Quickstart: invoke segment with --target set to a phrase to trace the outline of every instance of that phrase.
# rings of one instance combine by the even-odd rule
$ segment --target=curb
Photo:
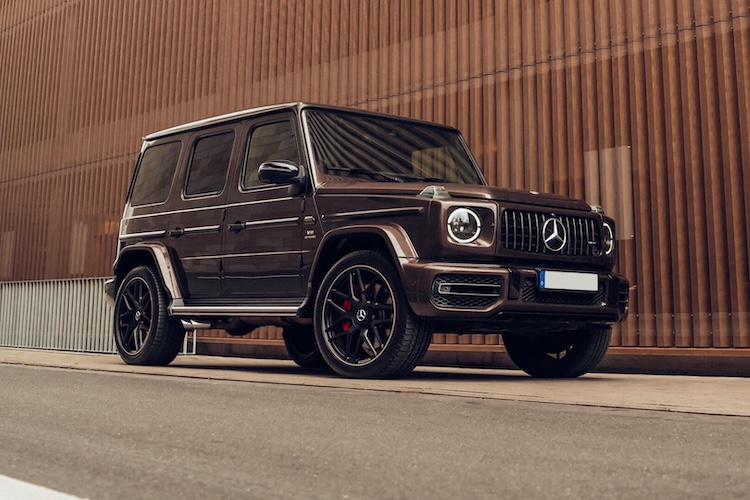
[[[742,377],[750,377],[750,349],[629,347],[610,347],[607,354],[595,371],[601,373]],[[448,344],[432,344],[420,365],[431,366],[509,369],[517,369],[508,356],[502,345]],[[274,359],[289,359],[282,340],[271,339],[221,338],[198,338],[196,354]]]

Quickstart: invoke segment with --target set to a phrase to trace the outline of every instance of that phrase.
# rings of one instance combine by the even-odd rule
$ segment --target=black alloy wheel
[[[416,317],[408,305],[397,273],[392,264],[379,253],[371,251],[358,251],[345,256],[329,271],[322,283],[317,296],[315,311],[315,334],[321,353],[333,370],[342,375],[352,377],[393,377],[409,373],[423,357],[431,339],[431,324]]]
[[[114,317],[114,333],[118,353],[126,363],[138,365],[167,365],[175,358],[181,348],[185,332],[177,320],[168,316],[167,308],[167,295],[153,268],[146,266],[139,266],[130,271],[121,282],[116,295]]]
[[[607,351],[611,337],[611,329],[607,326],[594,326],[577,330],[557,333],[548,335],[540,338],[506,334],[502,336],[508,355],[516,365],[531,376],[541,378],[572,378],[580,376],[596,368],[603,358]]]

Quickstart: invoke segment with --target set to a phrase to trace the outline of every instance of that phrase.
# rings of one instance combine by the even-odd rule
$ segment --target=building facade
[[[270,103],[308,101],[373,110],[449,124],[462,130],[492,185],[559,193],[600,205],[619,222],[619,271],[632,281],[630,318],[615,328],[614,347],[750,348],[750,25],[750,0],[127,0],[9,0],[0,5],[0,271],[0,282],[107,277],[111,272],[123,203],[142,137],[149,132],[201,118]],[[461,339],[436,335],[435,343],[499,344],[498,335]]]

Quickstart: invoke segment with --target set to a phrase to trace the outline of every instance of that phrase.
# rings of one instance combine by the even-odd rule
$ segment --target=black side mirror
[[[268,184],[292,184],[300,181],[300,168],[292,162],[283,160],[264,161],[259,167],[258,172],[258,179],[262,182]]]

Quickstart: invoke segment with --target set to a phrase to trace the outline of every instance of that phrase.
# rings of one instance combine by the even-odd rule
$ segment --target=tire
[[[315,370],[329,368],[326,363],[317,346],[313,329],[304,327],[289,327],[283,329],[283,338],[286,349],[291,359],[301,368]]]
[[[130,271],[119,285],[115,299],[114,316],[114,336],[119,355],[127,364],[140,365],[168,365],[176,356],[182,347],[185,331],[177,320],[170,317],[167,311],[168,297],[154,269],[148,266],[139,266]]]
[[[503,338],[507,352],[512,361],[521,369],[533,377],[544,378],[572,378],[580,376],[594,369],[601,361],[607,351],[611,336],[611,329],[607,327],[589,327],[584,329],[537,338],[505,334]]]
[[[314,322],[316,340],[321,353],[327,364],[339,375],[356,378],[384,378],[402,376],[411,372],[424,356],[430,343],[432,324],[414,315],[409,306],[397,272],[390,260],[375,251],[357,251],[344,256],[328,271],[321,284],[315,301]]]

